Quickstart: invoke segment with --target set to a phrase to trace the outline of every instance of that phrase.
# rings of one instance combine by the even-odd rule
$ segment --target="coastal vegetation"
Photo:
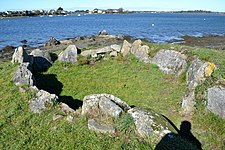
[[[192,132],[197,139],[201,142],[203,149],[224,149],[225,125],[225,120],[222,119],[205,109],[205,101],[200,98],[196,106],[197,110],[193,116],[186,116],[181,113],[181,104],[183,96],[187,90],[185,74],[179,77],[161,72],[157,66],[153,64],[147,64],[139,61],[132,53],[124,58],[121,54],[113,58],[107,57],[90,65],[86,61],[90,56],[78,58],[78,62],[74,64],[65,63],[56,61],[50,69],[46,72],[38,74],[39,85],[52,93],[64,98],[70,99],[75,105],[78,113],[84,96],[96,93],[107,93],[112,94],[122,99],[130,105],[137,106],[142,106],[156,111],[167,116],[178,128],[183,120],[189,120],[192,125]],[[19,64],[12,64],[9,62],[4,62],[0,64],[0,97],[1,101],[0,106],[0,149],[33,149],[37,148],[42,149],[154,149],[159,142],[157,137],[140,138],[135,133],[133,121],[129,116],[124,116],[116,121],[118,128],[123,132],[118,132],[114,135],[106,134],[101,134],[88,130],[87,125],[87,117],[77,115],[74,122],[67,122],[65,118],[60,119],[53,121],[52,117],[55,113],[64,116],[66,115],[59,111],[56,106],[52,109],[41,114],[35,114],[31,113],[28,106],[28,102],[35,94],[31,89],[26,92],[22,92],[20,87],[14,85],[12,78]],[[194,57],[198,57],[202,60],[215,63],[219,69],[213,73],[212,77],[207,78],[206,83],[199,86],[198,91],[200,93],[212,83],[208,81],[214,80],[223,82],[224,78],[225,62],[225,51],[220,51],[212,49],[200,48],[168,44],[158,44],[146,42],[144,43],[150,47],[150,57],[154,56],[157,52],[163,49],[169,49],[184,53],[188,58],[188,60],[193,60]],[[179,145],[180,140],[176,140],[170,144]],[[52,53],[58,54],[63,50],[59,50]]]

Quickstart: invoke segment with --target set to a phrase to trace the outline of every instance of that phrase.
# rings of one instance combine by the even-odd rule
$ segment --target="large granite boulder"
[[[53,37],[51,37],[49,41],[46,43],[45,42],[45,46],[53,46],[61,44],[59,43],[61,42],[57,40]]]
[[[33,59],[33,68],[35,72],[39,72],[48,71],[46,70],[52,66],[50,53],[49,52],[38,49],[33,50],[30,54],[30,55]]]
[[[125,56],[129,53],[132,45],[128,42],[129,41],[124,40],[121,50],[122,55]]]
[[[153,135],[157,135],[162,137],[168,133],[169,133],[175,130],[173,128],[166,119],[161,115],[152,110],[148,109],[140,108],[141,107],[136,107],[129,110],[128,109],[128,114],[129,114],[133,117],[137,133],[142,137],[147,137]]]
[[[29,101],[29,106],[32,112],[37,113],[42,113],[44,111],[51,109],[53,105],[57,102],[58,98],[55,94],[51,94],[46,91],[42,90],[41,90],[35,95],[37,96]]]
[[[87,115],[85,114],[94,115],[98,115],[99,113],[111,116],[111,117],[115,117],[115,118],[120,116],[123,111],[126,111],[131,108],[130,107],[129,105],[117,97],[114,96],[109,94],[92,94],[94,95],[89,95],[84,97],[82,108],[82,115]]]
[[[218,115],[223,118],[225,119],[225,87],[219,86],[215,86],[208,89],[208,102],[207,106],[208,110],[209,110],[217,115]]]
[[[59,54],[58,59],[60,61],[66,62],[73,63],[77,62],[77,50],[76,45],[70,45],[65,49],[67,50],[65,50]]]
[[[81,53],[82,56],[89,56],[89,55],[93,57],[95,57],[100,54],[107,54],[105,53],[110,52],[114,50],[110,47],[112,46],[107,46],[105,47],[93,50],[89,50],[83,51]]]
[[[12,61],[11,62],[13,63],[17,63],[30,62],[30,57],[29,56],[22,46],[18,46],[20,47],[16,48],[14,52],[12,57]]]
[[[205,62],[204,62],[197,58],[198,59],[193,60],[189,68],[188,69],[187,74],[187,78],[186,78],[189,91],[194,90],[198,85],[204,81],[205,81],[206,77],[205,79],[205,68],[206,68],[208,64]]]
[[[186,60],[186,56],[182,54],[179,52],[172,50],[159,50],[161,51],[157,52],[152,61],[152,62],[158,66],[160,70],[164,72],[170,74],[168,73],[176,74],[178,76],[184,72],[186,71],[187,64]]]
[[[32,72],[32,67],[29,62],[25,63],[21,63],[13,77],[13,80],[16,85],[24,85],[24,84],[33,86],[35,84],[35,80],[33,75]]]
[[[103,125],[98,122],[94,119],[89,119],[88,122],[88,126],[89,130],[90,130],[101,133],[109,133],[114,134],[115,132],[115,128],[109,125]]]

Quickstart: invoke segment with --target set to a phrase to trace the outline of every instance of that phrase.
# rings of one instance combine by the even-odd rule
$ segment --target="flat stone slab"
[[[115,132],[115,128],[111,126],[106,125],[102,125],[99,123],[94,119],[89,119],[88,122],[88,126],[89,130],[95,131],[96,132],[105,133],[109,133],[114,134]]]

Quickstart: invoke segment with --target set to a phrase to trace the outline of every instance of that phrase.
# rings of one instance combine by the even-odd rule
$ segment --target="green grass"
[[[119,120],[117,120],[117,128],[123,132],[118,132],[114,135],[110,135],[98,134],[88,130],[87,125],[87,118],[76,115],[75,122],[69,123],[65,121],[65,117],[56,121],[52,121],[52,114],[63,114],[56,109],[52,109],[41,114],[35,114],[31,113],[28,107],[28,102],[33,96],[32,92],[21,93],[11,80],[17,66],[7,62],[0,64],[0,121],[0,149],[153,149],[159,141],[153,138],[143,140],[134,133],[134,127],[132,119],[125,115]],[[91,94],[106,93],[119,97],[130,105],[141,106],[152,109],[167,116],[178,127],[181,122],[184,118],[179,113],[181,102],[186,90],[186,84],[183,78],[177,78],[172,75],[167,75],[163,73],[154,65],[141,63],[132,57],[131,61],[119,57],[114,59],[110,59],[98,62],[91,66],[87,65],[72,64],[56,62],[47,72],[39,75],[40,85],[46,89],[63,97],[71,96],[75,100],[83,100],[84,96]],[[224,148],[224,139],[225,135],[224,131],[225,125],[225,121],[210,113],[201,106],[198,106],[198,111],[193,117],[192,122],[193,128],[192,130],[197,139],[203,144],[203,149],[210,149],[215,148],[220,149]],[[224,52],[217,52],[213,50],[198,50],[193,48],[190,53],[206,58],[220,66],[224,62]],[[169,45],[165,45],[149,44],[154,46],[152,49],[156,51]],[[181,46],[173,46],[178,50],[185,49]]]

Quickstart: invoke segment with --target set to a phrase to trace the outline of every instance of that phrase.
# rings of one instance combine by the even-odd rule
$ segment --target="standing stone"
[[[207,108],[212,112],[217,115],[218,115],[223,118],[225,119],[225,88],[221,86],[215,86],[213,87],[208,89],[208,103]]]
[[[58,57],[58,60],[61,61],[72,63],[78,62],[77,61],[77,49],[75,45],[69,45],[66,49],[66,50],[60,53]]]
[[[14,63],[18,63],[29,62],[30,60],[29,56],[26,52],[22,46],[18,46],[20,47],[16,48],[12,57],[12,61],[10,62]]]
[[[141,61],[147,63],[151,62],[150,61],[148,53],[149,53],[149,46],[145,45],[143,46],[139,46],[138,50],[137,48],[135,52],[133,49],[132,53]]]
[[[35,95],[37,96],[29,101],[29,106],[32,112],[37,113],[42,113],[44,111],[51,109],[54,104],[55,104],[58,99],[58,98],[55,94],[51,94],[46,91],[42,90],[41,90]]]
[[[125,56],[129,53],[132,45],[128,42],[129,41],[124,40],[123,45],[121,51],[122,55]]]
[[[33,75],[31,71],[32,71],[32,67],[31,67],[30,63],[21,63],[13,77],[13,81],[14,81],[16,85],[22,85],[24,84],[33,86],[35,84],[35,80]]]
[[[153,61],[153,63],[157,65],[161,71],[162,71],[168,74],[170,73],[175,74],[178,76],[182,74],[182,73],[186,71],[187,64],[186,60],[186,56],[176,51],[172,50],[159,50],[161,51],[157,52],[152,61]]]
[[[187,83],[189,91],[191,91],[195,89],[198,85],[204,81],[205,81],[205,69],[208,65],[207,63],[202,61],[197,58],[198,59],[193,60],[187,72]]]
[[[133,117],[136,128],[137,133],[142,137],[146,137],[150,136],[154,134],[162,137],[168,133],[169,133],[174,130],[173,129],[172,127],[166,119],[161,115],[153,111],[153,110],[136,107],[129,110],[128,109],[128,114],[129,114]]]
[[[135,40],[132,45],[130,50],[132,54],[133,53],[134,54],[141,46],[142,42],[139,38],[139,40]]]
[[[187,114],[192,115],[194,113],[195,109],[195,107],[194,107],[196,103],[195,100],[195,95],[194,91],[192,91],[188,93],[183,99],[182,103],[182,107],[184,114]]]
[[[52,66],[51,60],[51,56],[50,56],[49,52],[38,49],[33,50],[30,54],[31,57],[32,55],[33,60],[33,65],[34,71],[39,72],[45,71]]]

